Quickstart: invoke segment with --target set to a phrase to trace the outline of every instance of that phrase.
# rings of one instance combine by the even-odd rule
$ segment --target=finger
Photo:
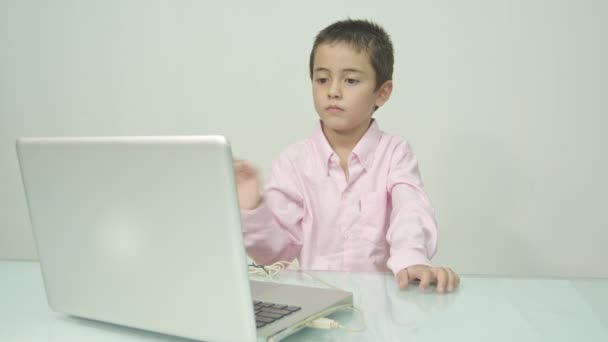
[[[460,276],[455,272],[451,269],[449,267],[449,271],[453,274],[455,279],[454,288],[455,288],[459,287],[460,283]]]
[[[456,276],[454,272],[449,268],[446,268],[447,276],[448,274],[447,290],[448,292],[452,292],[457,285],[456,284]]]
[[[253,168],[252,165],[252,164],[245,160],[239,159],[233,159],[233,164],[236,168],[237,167],[245,169],[249,169]]]
[[[234,168],[236,176],[238,179],[242,179],[246,178],[247,174],[246,175],[246,170],[244,170],[242,166],[236,165],[235,164]]]
[[[420,278],[420,281],[419,288],[422,292],[423,291],[428,287],[433,279],[433,275],[430,268],[426,268],[422,270],[421,270],[419,278]]]
[[[407,289],[407,288],[409,284],[409,276],[407,268],[402,270],[397,273],[397,278],[400,290],[401,289]]]
[[[242,161],[234,160],[233,163],[233,167],[234,167],[236,171],[241,172],[243,169],[244,168],[243,163]]]
[[[252,165],[245,161],[239,161],[233,163],[235,169],[238,174],[245,176],[249,176],[254,175],[256,174],[256,170]]]
[[[445,290],[447,286],[448,280],[448,276],[447,271],[443,268],[440,267],[435,269],[436,278],[437,286],[437,291],[442,294]]]

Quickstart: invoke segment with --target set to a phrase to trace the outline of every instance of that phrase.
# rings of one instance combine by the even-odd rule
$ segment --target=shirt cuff
[[[398,272],[408,267],[415,265],[421,265],[432,266],[430,261],[424,252],[414,249],[402,249],[397,252],[390,257],[387,263],[387,265],[392,272],[396,276]]]

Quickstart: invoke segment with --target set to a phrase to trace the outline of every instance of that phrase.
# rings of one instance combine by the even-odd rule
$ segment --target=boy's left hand
[[[419,285],[420,291],[424,291],[425,288],[432,284],[436,284],[438,293],[444,293],[446,289],[451,292],[459,286],[460,280],[459,276],[449,268],[445,267],[431,267],[424,265],[413,265],[398,272],[397,277],[400,289],[406,289],[411,281],[420,280]]]

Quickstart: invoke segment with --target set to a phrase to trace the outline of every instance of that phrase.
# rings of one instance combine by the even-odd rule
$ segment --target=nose
[[[328,98],[333,99],[337,98],[341,98],[341,94],[340,83],[338,80],[333,80],[330,85],[330,86],[328,90]]]

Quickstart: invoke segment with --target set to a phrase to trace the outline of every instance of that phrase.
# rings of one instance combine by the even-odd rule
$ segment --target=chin
[[[346,131],[350,129],[351,128],[349,122],[346,122],[345,120],[333,117],[328,118],[326,117],[321,119],[323,123],[324,127],[326,127],[334,131]]]

